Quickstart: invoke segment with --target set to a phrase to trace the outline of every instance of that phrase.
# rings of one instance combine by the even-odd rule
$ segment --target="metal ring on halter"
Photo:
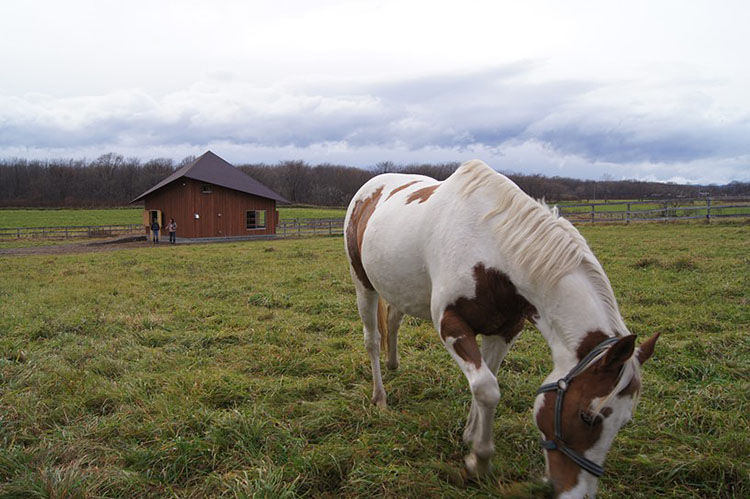
[[[615,337],[604,340],[593,349],[563,377],[556,382],[544,384],[538,389],[537,394],[556,391],[557,398],[555,403],[554,426],[554,438],[550,440],[540,440],[542,447],[547,450],[558,450],[564,454],[580,467],[596,477],[602,476],[604,472],[603,467],[586,458],[567,446],[562,438],[562,412],[564,395],[573,379],[585,370],[601,353],[620,339]]]

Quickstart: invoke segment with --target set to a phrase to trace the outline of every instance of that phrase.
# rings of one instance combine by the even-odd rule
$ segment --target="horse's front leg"
[[[491,373],[496,376],[500,365],[512,345],[514,339],[509,342],[502,336],[495,335],[493,336],[483,336],[481,346],[481,356]],[[471,444],[474,440],[478,426],[479,418],[479,412],[476,404],[473,401],[471,407],[463,435],[463,439],[466,444]]]
[[[495,375],[484,360],[476,341],[476,335],[465,321],[454,311],[448,309],[443,313],[440,323],[440,335],[445,346],[464,373],[469,383],[472,395],[472,405],[475,416],[472,444],[472,451],[465,458],[466,469],[471,475],[480,476],[488,471],[491,457],[494,453],[493,432],[493,423],[495,410],[500,398],[500,393]]]

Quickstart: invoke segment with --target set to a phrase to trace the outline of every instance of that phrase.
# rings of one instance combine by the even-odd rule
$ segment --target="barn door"
[[[215,222],[216,233],[215,234],[216,237],[227,237],[229,234],[229,224],[230,220],[226,217],[223,216],[221,212],[217,212],[217,218]]]

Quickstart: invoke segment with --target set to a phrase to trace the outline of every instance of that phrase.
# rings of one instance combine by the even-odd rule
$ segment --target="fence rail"
[[[37,227],[0,228],[0,240],[17,239],[36,239],[40,238],[47,239],[90,238],[99,238],[133,234],[136,233],[143,233],[144,229],[143,224],[128,224],[124,225],[71,226]]]
[[[615,223],[620,222],[627,223],[643,221],[695,220],[702,219],[709,222],[714,218],[750,217],[750,199],[716,199],[705,198],[701,199],[685,199],[635,202],[631,201],[569,205],[562,205],[558,206],[561,215],[574,223]]]
[[[277,225],[276,232],[276,236],[283,237],[297,237],[327,235],[342,235],[344,228],[344,218],[329,218],[327,219],[301,219],[283,220]]]

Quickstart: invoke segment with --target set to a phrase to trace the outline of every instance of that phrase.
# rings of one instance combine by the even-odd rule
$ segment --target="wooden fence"
[[[296,237],[311,236],[334,235],[342,235],[344,228],[344,218],[330,218],[326,219],[303,219],[281,220],[276,229],[276,236],[281,237]]]
[[[679,220],[704,220],[709,222],[713,219],[736,217],[750,217],[750,199],[703,199],[687,199],[648,201],[622,201],[603,203],[595,203],[564,205],[557,205],[561,215],[574,223],[627,223],[645,221],[649,222]]]
[[[91,238],[99,238],[144,233],[144,228],[142,224],[129,224],[125,225],[71,226],[43,227],[0,228],[0,240],[19,239],[35,239],[39,238],[48,239]]]

